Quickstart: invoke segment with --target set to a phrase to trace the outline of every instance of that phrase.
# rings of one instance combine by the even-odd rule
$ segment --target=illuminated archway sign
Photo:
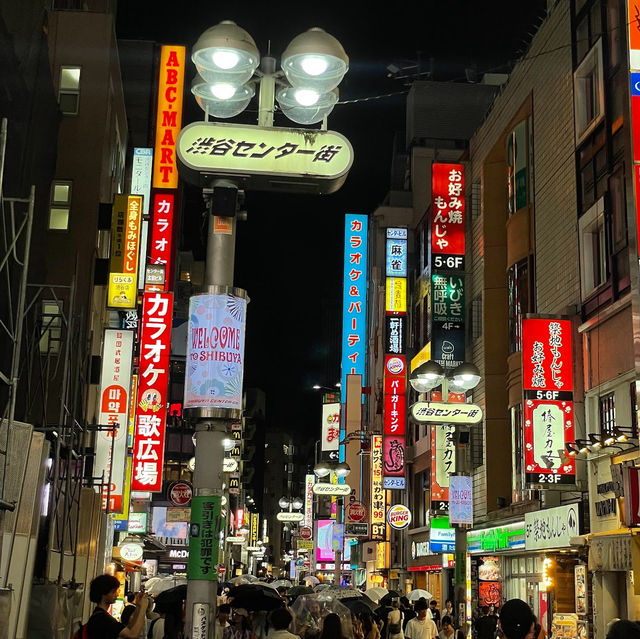
[[[337,132],[305,129],[263,127],[214,122],[197,122],[183,128],[177,140],[177,156],[181,174],[185,180],[198,186],[208,186],[213,178],[225,178],[233,180],[241,188],[256,190],[298,192],[325,194],[337,191],[344,182],[353,162],[353,150],[347,138]]]
[[[316,483],[313,487],[313,493],[317,495],[346,496],[351,494],[351,487],[347,484]]]

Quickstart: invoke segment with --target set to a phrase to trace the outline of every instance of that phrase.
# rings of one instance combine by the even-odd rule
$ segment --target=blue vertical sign
[[[366,385],[365,370],[366,346],[366,305],[368,280],[367,265],[367,244],[368,216],[359,214],[346,214],[345,219],[345,240],[343,294],[343,317],[341,375],[341,386],[342,398],[346,397],[346,379],[349,374],[362,375],[362,384]],[[344,461],[344,445],[340,446],[340,460]]]
[[[345,218],[345,242],[344,265],[343,302],[343,324],[342,347],[341,386],[343,398],[346,392],[346,375],[351,374],[362,375],[363,385],[365,385],[366,323],[367,265],[367,237],[368,219],[367,215],[347,214]]]

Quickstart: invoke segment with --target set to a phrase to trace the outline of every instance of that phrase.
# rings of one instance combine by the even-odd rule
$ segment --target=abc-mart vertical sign
[[[158,189],[176,189],[178,185],[178,174],[176,158],[176,145],[182,122],[183,92],[185,69],[185,47],[162,45],[161,50],[159,74],[153,177],[153,188]]]
[[[524,412],[525,463],[526,482],[531,485],[575,484],[575,459],[564,461],[559,451],[564,451],[566,443],[574,440],[572,324],[570,320],[557,318],[527,318],[522,320],[522,369]]]

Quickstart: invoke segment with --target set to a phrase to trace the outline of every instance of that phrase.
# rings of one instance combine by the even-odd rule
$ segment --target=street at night
[[[0,379],[0,639],[640,639],[640,443],[638,402],[640,371],[640,0],[463,0],[364,6],[359,3],[212,3],[201,0],[0,0]]]

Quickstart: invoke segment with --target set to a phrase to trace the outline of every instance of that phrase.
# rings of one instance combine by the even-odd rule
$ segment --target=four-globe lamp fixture
[[[260,69],[261,57],[254,40],[247,32],[232,21],[224,21],[205,31],[194,45],[192,59],[198,73],[192,83],[191,90],[200,106],[208,115],[218,118],[231,118],[241,113],[248,105],[255,94],[255,85],[260,84],[260,100],[259,113],[270,112],[272,124],[273,100],[277,99],[280,108],[289,119],[299,124],[313,124],[323,121],[333,109],[338,100],[337,88],[348,69],[349,59],[339,41],[320,28],[313,28],[295,37],[289,44],[282,55],[282,70],[276,71],[274,58],[269,55],[264,57]]]

